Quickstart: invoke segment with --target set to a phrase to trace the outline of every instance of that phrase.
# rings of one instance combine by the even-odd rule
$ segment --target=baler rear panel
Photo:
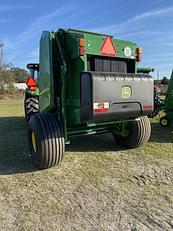
[[[98,121],[98,118],[106,120],[117,120],[123,114],[124,118],[133,117],[145,114],[143,110],[143,103],[140,102],[142,89],[147,87],[151,91],[147,93],[147,97],[151,101],[144,104],[150,105],[150,109],[146,113],[150,114],[152,109],[152,97],[151,86],[154,82],[148,77],[149,81],[139,81],[139,90],[136,89],[136,79],[142,78],[142,75],[135,78],[135,81],[129,82],[128,73],[136,74],[136,50],[137,46],[135,43],[114,39],[110,38],[115,49],[115,55],[110,55],[102,54],[101,51],[107,38],[111,37],[92,33],[70,30],[64,34],[65,45],[64,49],[69,61],[68,66],[66,90],[67,89],[66,101],[67,103],[67,122],[68,126],[72,126],[86,122],[87,113],[89,117],[88,120]],[[109,79],[109,73],[124,73],[123,80],[120,85],[120,81],[110,81],[105,90],[105,86],[98,88],[97,92],[106,92],[109,94],[110,90],[116,99],[117,105],[116,110],[120,110],[120,103],[118,107],[118,102],[124,102],[119,92],[123,86],[129,86],[133,88],[133,94],[130,98],[131,104],[125,109],[123,113],[112,113],[102,114],[91,116],[93,108],[94,98],[85,106],[85,110],[82,106],[83,102],[81,97],[92,92],[93,92],[90,88],[81,82],[81,72],[90,70],[93,74],[99,71],[101,80],[103,75],[108,79]],[[80,39],[83,38],[85,42],[84,48],[85,52],[85,55],[80,55]],[[94,81],[94,86],[100,85],[97,81],[99,78],[98,74],[91,80]],[[124,51],[127,47],[131,49],[131,54],[127,57]],[[90,107],[91,111],[87,111]],[[108,80],[104,82],[108,83]],[[81,86],[85,86],[82,89]],[[125,105],[121,106],[125,108]],[[111,116],[107,115],[111,114]]]
[[[103,121],[116,120],[122,118],[138,117],[142,115],[150,115],[153,108],[153,90],[152,92],[153,81],[151,76],[147,76],[130,74],[111,73],[87,72],[83,72],[81,75],[81,121],[85,122],[90,121]],[[140,93],[145,89],[145,95]]]

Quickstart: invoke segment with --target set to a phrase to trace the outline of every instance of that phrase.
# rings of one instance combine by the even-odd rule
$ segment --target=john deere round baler
[[[30,115],[26,112],[28,123],[28,140],[31,153],[36,165],[41,169],[49,168],[58,164],[62,161],[65,150],[65,145],[70,143],[70,137],[75,136],[96,134],[98,133],[111,132],[117,143],[128,148],[134,148],[147,142],[150,136],[151,129],[149,120],[147,116],[152,114],[153,106],[153,78],[148,74],[141,74],[137,73],[137,64],[141,59],[141,49],[134,43],[122,40],[115,39],[111,36],[107,35],[71,29],[67,30],[60,29],[55,32],[43,32],[40,41],[39,74],[37,79],[40,96],[32,94],[32,99],[38,96],[39,100],[39,110]],[[26,107],[29,102],[25,102]]]

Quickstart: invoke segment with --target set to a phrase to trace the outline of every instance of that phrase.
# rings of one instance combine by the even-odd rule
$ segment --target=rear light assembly
[[[80,47],[84,47],[85,45],[85,39],[84,38],[80,38]]]
[[[110,108],[109,102],[97,102],[93,103],[93,106],[94,112],[98,113],[102,113],[109,112],[109,106]]]
[[[84,56],[85,54],[85,48],[83,47],[81,47],[79,48],[80,52],[80,56]]]
[[[79,51],[80,56],[84,56],[85,54],[85,39],[84,38],[80,38],[79,43],[80,46]]]
[[[141,62],[142,60],[142,48],[138,47],[137,49],[136,47],[136,60],[137,62]]]
[[[153,108],[154,110],[153,105],[143,105],[143,110],[153,110]]]

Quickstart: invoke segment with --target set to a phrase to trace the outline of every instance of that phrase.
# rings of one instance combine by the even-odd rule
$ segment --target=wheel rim
[[[32,132],[32,144],[34,151],[35,153],[36,151],[36,139],[35,134],[36,133]]]
[[[168,122],[167,119],[163,119],[162,118],[161,123],[163,126],[167,126]]]

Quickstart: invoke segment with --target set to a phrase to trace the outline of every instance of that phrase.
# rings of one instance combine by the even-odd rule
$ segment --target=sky
[[[13,63],[11,64],[24,68],[28,62],[38,62],[39,57],[39,42],[42,31],[46,30],[51,31],[55,31],[59,28],[75,28],[109,34],[114,36],[115,38],[127,40],[137,43],[143,50],[143,62],[139,65],[146,67],[152,67],[156,69],[153,75],[155,78],[159,75],[160,79],[164,76],[170,77],[173,66],[173,0],[118,0],[87,0],[83,1],[79,0],[70,1],[66,0],[32,0],[28,1],[20,0],[0,0],[0,39],[4,44],[4,63]]]

